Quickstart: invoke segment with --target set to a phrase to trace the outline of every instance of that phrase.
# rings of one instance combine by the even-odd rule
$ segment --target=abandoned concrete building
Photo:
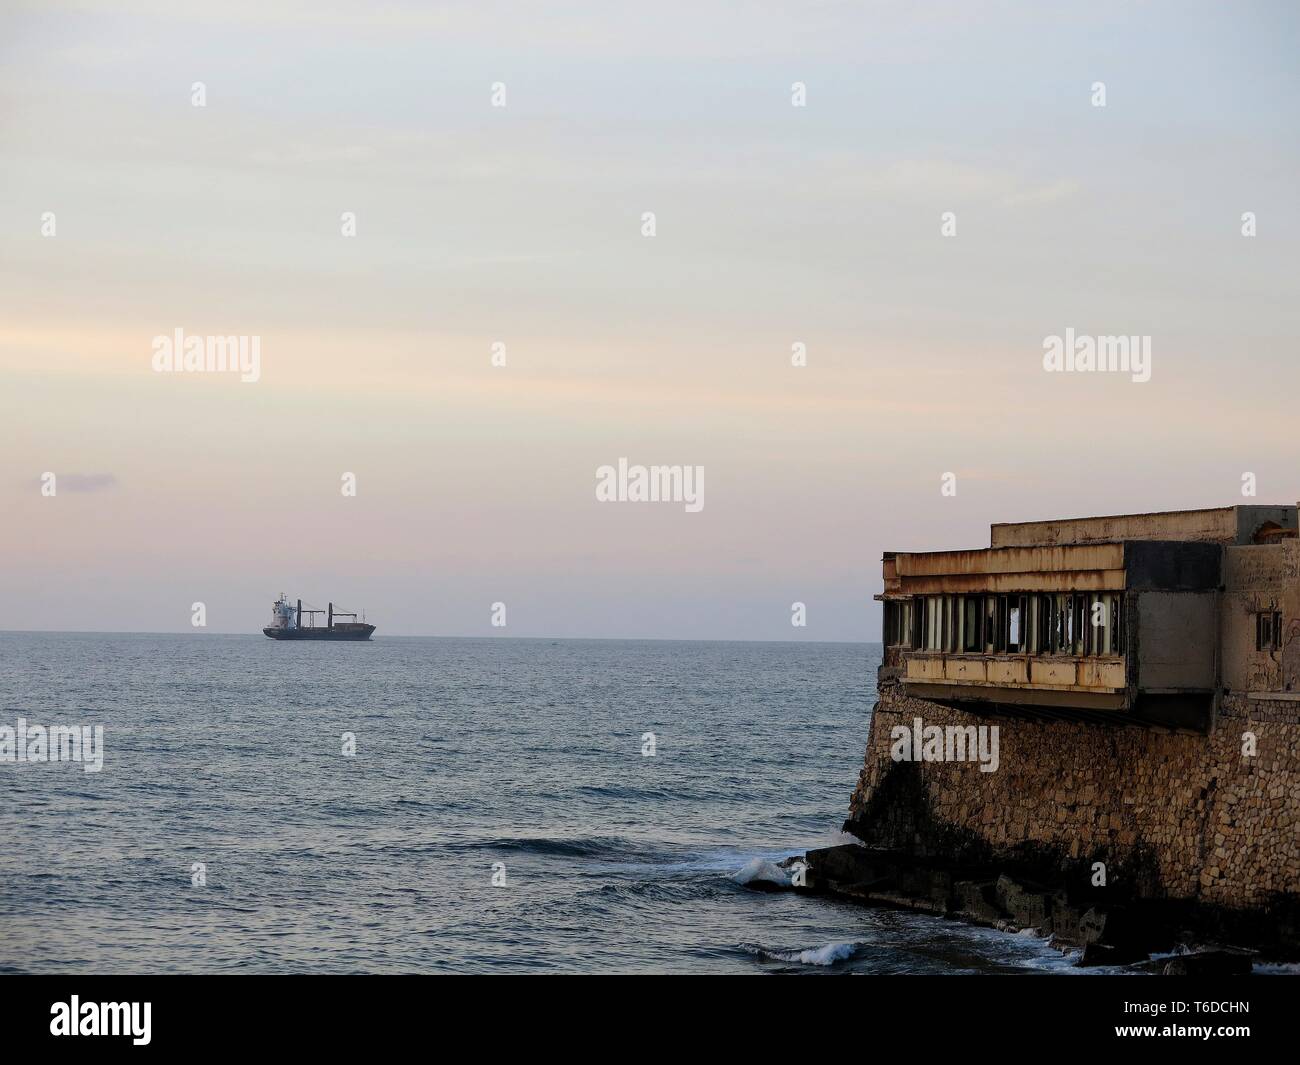
[[[1300,551],[1296,506],[1243,505],[1212,509],[992,525],[988,549],[884,554],[884,650],[866,759],[845,827],[870,846],[919,857],[956,856],[1058,869],[1110,867],[1110,883],[1135,898],[1181,899],[1228,911],[1249,911],[1267,924],[1275,913],[1293,914],[1300,891]],[[970,762],[936,760],[902,766],[891,757],[891,733],[916,721],[943,726],[999,725],[1001,751],[998,772],[982,772]],[[1277,938],[1294,942],[1295,927],[1278,927]]]

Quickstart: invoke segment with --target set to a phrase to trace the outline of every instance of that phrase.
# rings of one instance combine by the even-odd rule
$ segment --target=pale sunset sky
[[[8,2],[0,27],[0,629],[190,631],[191,603],[205,602],[209,632],[258,632],[278,592],[366,611],[385,634],[877,640],[882,551],[986,546],[989,522],[1300,499],[1294,408],[1300,389],[1300,14],[1288,3],[554,3]],[[261,378],[152,372],[152,338],[178,329],[260,337]],[[596,501],[596,468],[625,456],[633,463],[704,466],[705,508]],[[1045,336],[1081,333],[1151,336],[1152,378],[1044,372]],[[792,602],[807,604],[807,628],[790,627]],[[496,601],[508,604],[507,629],[489,626]],[[1256,474],[1258,497],[1242,499],[1242,473]],[[807,367],[791,366],[793,343],[807,344]],[[806,84],[806,107],[791,106],[792,83]],[[356,473],[356,497],[340,493],[342,473]],[[341,235],[342,213],[356,213],[356,236]],[[507,366],[490,364],[493,342],[506,345]],[[43,473],[57,474],[57,496],[42,495]]]

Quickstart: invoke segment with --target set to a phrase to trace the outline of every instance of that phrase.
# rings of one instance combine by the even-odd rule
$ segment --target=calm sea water
[[[836,841],[862,757],[879,657],[878,645],[384,638],[365,644],[278,643],[258,636],[0,634],[0,724],[103,724],[106,762],[98,774],[74,764],[0,764],[0,971],[119,972],[946,972],[1067,970],[1069,962],[1043,943],[932,918],[743,888],[732,877],[755,857],[775,859]],[[357,738],[354,757],[341,754],[344,732]],[[656,754],[643,757],[643,734],[655,733]],[[206,886],[192,885],[194,862],[205,865]]]

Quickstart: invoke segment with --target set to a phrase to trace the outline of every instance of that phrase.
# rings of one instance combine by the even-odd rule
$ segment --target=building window
[[[1275,651],[1281,648],[1281,613],[1277,611],[1256,612],[1256,651]]]
[[[975,597],[963,597],[963,633],[962,650],[966,652],[979,653],[982,648],[979,619],[980,615],[979,602]]]
[[[912,601],[886,600],[884,604],[884,627],[885,641],[888,646],[912,647],[911,635]]]
[[[1105,593],[1093,593],[1086,597],[1087,626],[1086,631],[1086,653],[1096,656],[1109,654],[1109,636],[1108,632],[1110,615]]]
[[[942,623],[942,597],[929,597],[925,600],[926,606],[926,634],[925,647],[929,650],[942,650],[940,634]]]
[[[1028,650],[1028,642],[1026,629],[1027,615],[1027,596],[1011,596],[1008,600],[1008,629],[1007,650],[1011,653],[1022,653]]]
[[[910,599],[884,602],[884,630],[887,644],[941,653],[1090,656],[1107,657],[1123,655],[1125,645],[1123,594],[1114,592],[1040,594],[956,595],[917,596]],[[1257,645],[1261,650],[1278,648],[1281,641],[1281,614],[1274,611],[1257,615]]]

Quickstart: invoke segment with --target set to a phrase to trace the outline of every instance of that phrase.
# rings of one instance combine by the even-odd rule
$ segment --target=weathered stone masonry
[[[1300,703],[1226,698],[1209,736],[1074,722],[981,717],[902,695],[897,682],[882,679],[863,771],[851,801],[849,829],[872,845],[934,857],[1041,864],[1043,857],[1106,862],[1115,877],[1133,869],[1140,896],[1193,898],[1232,908],[1270,905],[1275,896],[1300,890],[1300,781],[1295,752],[1300,749]],[[917,716],[929,724],[998,724],[1000,732],[1000,768],[984,774],[974,762],[894,763],[890,758],[890,728],[910,726]],[[901,789],[920,802],[893,801],[869,811],[871,796],[889,795],[886,785],[891,773],[918,777],[919,788]],[[1257,755],[1242,757],[1242,735],[1249,730],[1257,735]],[[986,852],[972,853],[972,840],[988,845]]]

